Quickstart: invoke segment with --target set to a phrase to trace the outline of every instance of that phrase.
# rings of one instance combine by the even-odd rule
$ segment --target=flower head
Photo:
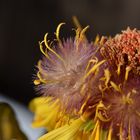
[[[121,34],[117,34],[116,36],[112,38],[104,39],[104,47],[105,45],[108,52],[108,54],[112,57],[110,58],[117,59],[114,61],[120,65],[125,65],[130,67],[133,68],[133,71],[139,72],[140,66],[140,31],[136,29],[131,30],[130,28],[126,28],[128,29],[123,31],[122,32]]]
[[[136,29],[131,30],[129,27],[127,30],[122,32],[122,34],[118,34],[113,38],[104,38],[103,48],[101,50],[102,54],[107,58],[110,63],[109,73],[111,73],[111,75],[109,83],[109,87],[104,90],[104,96],[102,100],[104,105],[108,109],[104,112],[106,112],[106,118],[108,119],[108,123],[105,124],[105,128],[106,126],[111,131],[113,136],[117,139],[122,140],[130,139],[131,140],[135,140],[139,139],[140,127],[139,128],[140,122],[140,118],[139,114],[140,110],[139,108],[140,90],[139,85],[140,85],[139,64],[140,66],[139,55],[139,48],[140,32]]]
[[[70,38],[65,41],[61,42],[60,43],[60,39],[53,47],[49,46],[48,42],[47,41],[47,33],[44,39],[45,40],[40,43],[41,50],[45,56],[44,56],[42,60],[39,61],[38,65],[38,69],[37,78],[34,82],[40,85],[37,88],[43,95],[48,96],[52,96],[52,97],[60,99],[60,100],[62,104],[63,108],[66,108],[66,110],[71,111],[72,110],[79,111],[83,103],[87,97],[86,91],[89,85],[89,82],[91,78],[88,78],[92,71],[88,70],[92,67],[93,64],[97,63],[99,64],[94,66],[100,66],[103,62],[98,63],[98,59],[96,57],[97,48],[93,44],[88,42],[83,35],[87,27],[86,28],[81,31],[81,32],[77,30],[76,32],[77,32],[76,36],[74,39]],[[43,52],[43,47],[47,47],[48,48],[44,51]],[[95,81],[92,80],[94,83]]]
[[[112,136],[116,137],[116,139],[123,140],[129,139],[133,140],[137,140],[139,138],[140,128],[140,118],[139,114],[140,110],[139,108],[140,92],[140,86],[139,88],[140,80],[140,76],[138,75],[133,74],[135,73],[130,72],[127,80],[125,80],[125,74],[123,74],[118,75],[118,78],[114,79],[112,76],[109,83],[109,87],[105,90],[104,91],[104,98],[103,96],[102,101],[103,105],[107,108],[103,111],[105,111],[105,116],[102,112],[102,114],[107,120],[107,122],[103,124],[104,129],[110,129],[112,132]],[[126,70],[122,68],[121,72],[123,73],[123,70]]]
[[[56,37],[58,42],[52,46],[47,40],[47,33],[44,38],[44,39],[40,44],[40,49],[44,56],[38,63],[38,71],[37,76],[34,82],[37,86],[38,91],[45,96],[46,102],[43,103],[39,102],[37,109],[32,109],[36,113],[33,125],[36,126],[44,126],[50,128],[49,130],[53,130],[39,139],[42,140],[63,140],[61,139],[70,140],[122,140],[138,140],[140,136],[140,111],[139,107],[140,93],[140,75],[139,70],[140,60],[139,55],[140,51],[139,42],[140,32],[134,28],[134,30],[128,29],[117,35],[113,38],[107,38],[103,37],[100,41],[97,37],[96,43],[93,42],[89,43],[84,34],[87,28],[87,27],[82,30],[77,29],[75,38],[71,38],[61,41],[59,37],[59,30],[62,24],[60,24],[56,31]],[[31,107],[37,106],[35,102],[32,102]],[[51,117],[53,120],[51,123]]]

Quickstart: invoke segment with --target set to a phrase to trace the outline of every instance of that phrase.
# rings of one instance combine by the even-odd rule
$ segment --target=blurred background
[[[0,93],[11,97],[22,103],[27,105],[32,98],[36,96],[32,80],[33,74],[35,74],[35,66],[37,62],[41,56],[39,49],[38,41],[43,40],[43,37],[46,32],[50,33],[50,38],[53,38],[54,32],[57,26],[61,22],[66,22],[66,24],[61,31],[61,37],[65,38],[73,35],[72,29],[74,26],[72,20],[73,15],[77,16],[82,26],[90,25],[90,29],[87,34],[90,41],[95,37],[97,33],[100,35],[114,35],[129,26],[132,28],[140,28],[140,0],[0,0]]]

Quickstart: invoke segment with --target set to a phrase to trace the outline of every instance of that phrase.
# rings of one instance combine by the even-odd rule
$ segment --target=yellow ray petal
[[[80,128],[84,122],[79,118],[79,119],[73,121],[70,125],[66,125],[57,129],[54,130],[48,133],[40,138],[38,139],[41,140],[76,140],[77,135],[79,130],[80,130]]]
[[[51,101],[53,99],[50,97],[45,97],[47,98],[43,97],[38,97],[31,101],[30,105],[29,106],[31,110],[35,113],[34,119],[32,123],[32,126],[35,127],[46,127],[48,131],[49,131],[55,128],[55,126],[58,122],[59,119],[60,121],[60,113],[61,113],[59,109],[60,109],[60,107],[59,100]]]

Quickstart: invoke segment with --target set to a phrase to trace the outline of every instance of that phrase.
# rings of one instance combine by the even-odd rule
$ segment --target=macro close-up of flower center
[[[35,114],[35,116],[32,125],[34,127],[45,127],[49,131],[38,140],[139,140],[140,134],[140,110],[139,106],[140,94],[140,73],[139,69],[140,65],[140,32],[136,29],[132,30],[128,28],[120,34],[118,34],[114,37],[101,37],[97,36],[94,42],[92,41],[88,41],[85,35],[85,32],[88,28],[88,26],[83,29],[79,28],[75,29],[76,35],[67,39],[60,40],[60,28],[64,23],[58,25],[55,33],[56,37],[54,42],[47,40],[48,34],[46,34],[43,41],[39,43],[41,52],[42,52],[43,56],[38,62],[37,69],[37,73],[34,78],[35,90],[43,97],[39,97],[32,100],[30,104],[30,108]]]
[[[57,46],[53,46],[53,50],[48,46],[47,41],[47,36],[45,36],[44,41],[40,43],[40,48],[43,53],[46,53],[43,59],[39,61],[38,66],[37,66],[39,70],[37,75],[39,79],[35,80],[35,83],[41,82],[42,83],[38,88],[37,90],[41,91],[41,94],[45,95],[49,95],[55,98],[59,98],[61,102],[64,109],[65,107],[67,111],[75,110],[75,111],[79,110],[82,104],[84,99],[83,98],[88,95],[83,96],[85,95],[84,94],[88,79],[86,74],[91,64],[87,65],[89,62],[94,56],[97,49],[97,48],[94,47],[93,43],[89,43],[85,38],[83,34],[84,32],[80,34],[80,33],[77,29],[77,35],[74,39],[70,38],[65,41],[61,42],[60,41],[55,45]],[[46,44],[47,48],[46,52],[42,49],[45,47]],[[98,60],[92,59],[96,62]],[[78,39],[78,35],[79,33],[79,37]],[[46,56],[47,53],[47,58]]]

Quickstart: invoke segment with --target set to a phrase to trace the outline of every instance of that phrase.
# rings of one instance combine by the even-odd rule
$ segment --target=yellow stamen
[[[116,67],[118,67],[117,70],[118,77],[120,75],[121,65],[120,64]]]
[[[98,42],[102,45],[104,41],[105,37],[101,37],[100,42]]]
[[[96,56],[95,59],[93,59],[89,60],[88,64],[87,64],[85,72],[87,72],[87,71],[89,68],[91,64],[91,63],[96,64],[98,62],[98,58]]]
[[[126,66],[125,78],[126,82],[127,81],[129,73],[130,72],[132,68],[128,66],[127,68]]]
[[[34,80],[34,85],[39,85],[41,83],[40,80]]]
[[[112,125],[109,129],[109,131],[108,135],[107,140],[112,140]]]
[[[80,31],[81,31],[78,27],[75,31],[76,33],[75,37],[76,43],[76,50],[78,50],[79,45],[79,41]]]
[[[86,26],[83,30],[82,28],[82,31],[81,31],[79,39],[81,40],[86,39],[85,37],[85,33],[89,27],[90,26]]]
[[[76,48],[78,51],[79,45],[79,43],[84,40],[86,39],[85,34],[86,30],[90,27],[88,26],[85,27],[85,28],[81,30],[82,29],[77,28],[76,33],[75,39],[76,41]]]
[[[96,108],[96,111],[94,120],[99,119],[104,122],[106,122],[110,120],[111,119],[107,119],[104,117],[105,116],[107,116],[105,110],[107,110],[107,109],[102,102],[103,101],[100,101]],[[104,116],[103,116],[103,113],[102,115],[101,111],[104,112]]]
[[[90,96],[89,94],[85,101],[81,107],[80,112],[79,110],[79,114],[83,114],[83,110],[87,103],[90,97]]]
[[[47,40],[48,33],[46,33],[44,37],[44,41],[45,45],[47,48],[49,50],[53,53],[63,62],[64,62],[63,58],[52,49],[49,47]]]
[[[79,21],[78,20],[76,16],[74,16],[72,17],[73,21],[74,25],[75,23],[76,28],[78,28],[81,32],[82,28]]]
[[[38,72],[37,75],[38,79],[39,77],[40,82],[47,84],[45,83],[47,83],[46,80],[41,77],[40,72]]]
[[[45,52],[47,50],[43,50],[43,46],[41,41],[41,44],[39,41],[40,50],[42,53],[43,54],[49,59],[50,59],[48,54]]]
[[[85,80],[91,73],[95,73],[95,72],[100,66],[101,65],[107,60],[103,60],[101,61],[96,64],[88,71],[84,77]]]
[[[61,41],[59,36],[60,32],[60,30],[61,26],[65,24],[66,23],[60,23],[57,28],[56,31],[55,36],[56,34],[56,38],[61,45]]]
[[[106,78],[105,84],[107,88],[108,86],[108,85],[111,75],[109,70],[107,69],[104,70],[105,76],[105,80]]]
[[[112,81],[110,81],[111,86],[117,91],[121,93],[122,93],[120,86],[118,86]]]
[[[100,138],[100,123],[97,127],[95,138],[95,140],[99,140]]]
[[[97,45],[98,44],[100,39],[99,35],[97,35],[95,39],[94,44]]]
[[[91,135],[90,140],[99,140],[100,138],[100,125],[99,121],[96,121],[96,123]]]
[[[78,42],[78,41],[80,34],[80,29],[79,28],[75,29],[77,30],[73,29],[76,33],[75,38],[77,42]]]
[[[104,89],[100,83],[99,86],[98,85],[100,92],[101,90],[102,96],[103,98],[104,96],[104,92],[106,88],[106,86]]]
[[[81,88],[80,93],[82,96],[85,92],[84,93],[86,86],[84,83]]]
[[[44,69],[42,68],[41,63],[43,61],[40,61],[42,60],[38,61],[38,65],[37,66],[39,70],[40,73],[43,73],[43,76],[44,74],[47,78],[48,75]]]

